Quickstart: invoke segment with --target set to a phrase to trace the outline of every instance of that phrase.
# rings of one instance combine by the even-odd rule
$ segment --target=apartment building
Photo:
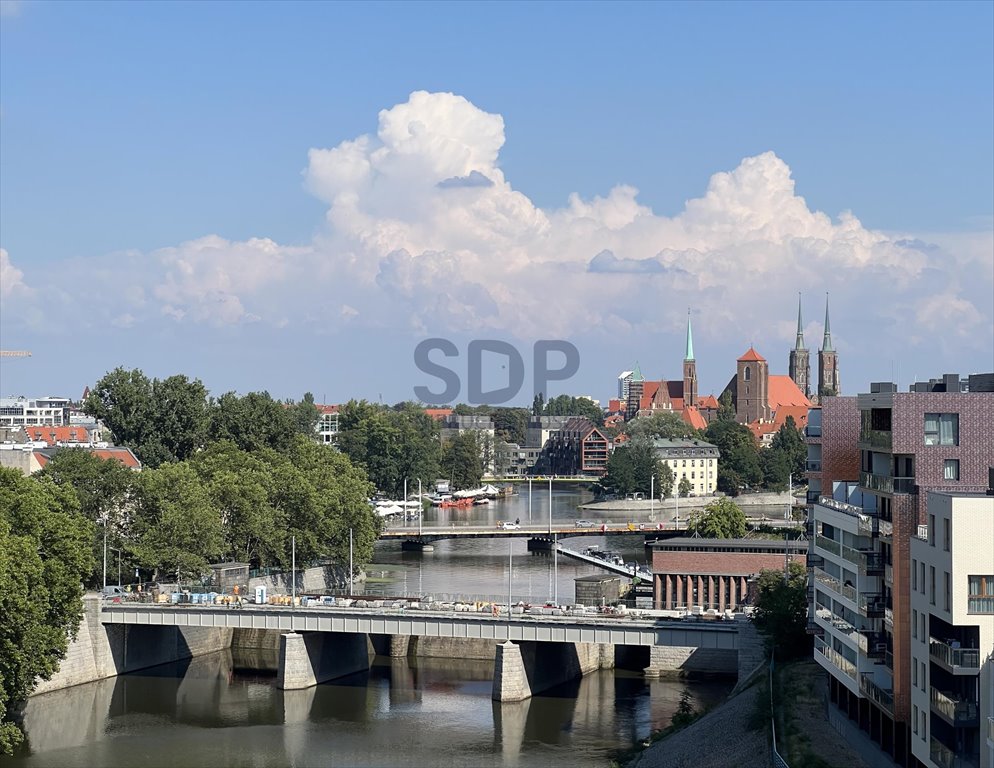
[[[902,765],[912,764],[911,743],[911,541],[928,518],[928,491],[985,492],[988,468],[994,463],[994,394],[989,374],[963,380],[953,373],[901,393],[890,383],[872,384],[869,393],[852,398],[823,397],[821,419],[820,495],[809,516],[810,551],[809,626],[815,635],[815,659],[829,671],[831,701],[855,721]]]
[[[315,404],[319,412],[319,417],[315,427],[318,439],[322,444],[331,445],[337,445],[338,439],[340,406],[328,404]]]
[[[911,751],[919,763],[930,768],[994,768],[994,562],[994,472],[992,468],[988,494],[929,492],[927,503],[928,522],[918,528],[917,535],[911,539]]]
[[[31,399],[23,398],[0,398],[0,426],[47,426],[51,427],[66,426],[70,425],[70,409],[71,403],[68,398],[50,397]]]
[[[687,439],[654,439],[653,444],[654,453],[660,461],[670,467],[674,476],[673,495],[677,494],[681,480],[686,479],[691,488],[690,495],[694,496],[713,495],[716,488],[718,465],[720,451],[716,446],[701,440]]]
[[[548,472],[559,475],[602,475],[606,472],[611,443],[601,430],[585,417],[571,417],[548,441],[543,457],[547,462]]]

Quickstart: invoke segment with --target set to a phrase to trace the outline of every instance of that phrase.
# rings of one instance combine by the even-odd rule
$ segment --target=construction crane
[[[29,357],[33,355],[30,351],[20,350],[0,350],[0,357]]]

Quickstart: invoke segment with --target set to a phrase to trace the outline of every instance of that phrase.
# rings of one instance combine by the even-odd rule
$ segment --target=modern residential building
[[[932,768],[994,768],[994,469],[991,469],[989,493],[929,492],[927,506],[928,521],[911,540],[911,752],[920,764]]]
[[[339,429],[339,419],[340,405],[319,404],[315,404],[320,414],[315,429],[320,442],[327,445],[337,445]]]
[[[70,424],[70,413],[71,401],[67,398],[49,396],[44,398],[29,399],[23,398],[0,398],[0,426],[66,426]]]
[[[561,429],[574,416],[530,416],[526,430],[526,446],[540,449],[545,446],[549,439]]]
[[[723,611],[735,611],[752,602],[754,589],[751,585],[762,570],[783,570],[790,560],[804,563],[807,543],[799,540],[674,538],[646,543],[646,549],[653,575],[653,603],[656,610],[695,609]]]
[[[498,442],[495,449],[495,476],[500,477],[527,477],[539,461],[542,453],[542,447],[522,446],[516,443]]]
[[[617,380],[618,384],[618,391],[617,398],[621,401],[627,401],[629,393],[629,385],[634,371],[628,370],[620,373]]]
[[[716,446],[702,440],[690,439],[654,439],[653,448],[658,459],[671,468],[674,476],[673,494],[676,495],[681,482],[685,477],[691,486],[690,496],[701,496],[714,494],[716,487],[720,451]]]
[[[550,438],[544,452],[543,461],[549,473],[560,475],[603,475],[606,471],[610,448],[610,441],[589,419],[582,417],[573,417],[568,420],[557,433]]]
[[[928,518],[928,491],[967,493],[986,491],[988,467],[994,464],[994,396],[987,376],[971,376],[964,382],[949,374],[928,387],[916,385],[903,394],[891,383],[871,385],[869,393],[855,397],[856,420],[850,398],[824,397],[821,404],[820,500],[812,505],[809,526],[811,537],[811,624],[816,636],[815,659],[830,671],[830,698],[903,766],[912,763],[911,694],[911,541]]]

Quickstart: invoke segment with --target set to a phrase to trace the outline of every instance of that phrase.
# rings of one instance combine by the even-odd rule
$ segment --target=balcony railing
[[[865,514],[873,514],[859,506],[837,500],[829,496],[821,495],[818,500],[819,505],[847,514],[854,517],[858,517]]]
[[[821,460],[806,460],[806,471],[811,472],[821,472],[822,466]]]
[[[817,535],[815,538],[815,542],[818,547],[839,557],[841,553],[841,544],[838,542],[821,535]]]
[[[888,475],[882,475],[865,472],[860,472],[860,485],[871,490],[885,493],[906,494],[915,492],[915,478],[911,477],[892,477]]]
[[[932,761],[942,768],[978,768],[979,764],[979,755],[964,755],[958,754],[939,741],[935,737],[931,737],[930,744],[930,756]]]
[[[977,726],[979,714],[977,704],[973,701],[957,698],[955,694],[949,693],[944,693],[933,687],[931,691],[931,709],[955,726]]]
[[[860,689],[863,694],[878,704],[888,712],[893,714],[894,708],[894,704],[893,691],[884,689],[874,683],[870,674],[862,674],[860,680]]]
[[[892,537],[893,533],[893,525],[892,521],[880,519],[878,525],[879,535],[885,537]]]
[[[980,665],[980,653],[979,649],[956,648],[942,641],[930,637],[929,642],[930,656],[954,672],[963,672],[973,674],[979,673]]]
[[[862,630],[858,633],[856,640],[861,651],[869,658],[883,660],[888,649],[885,633]]]
[[[892,431],[888,430],[882,430],[862,429],[859,438],[859,442],[866,444],[874,448],[890,449],[892,446]]]
[[[883,554],[877,551],[861,550],[859,552],[861,556],[859,562],[859,567],[860,573],[869,576],[880,576],[884,574],[884,565]]]
[[[842,583],[820,568],[815,567],[814,572],[815,580],[819,584],[830,589],[836,593],[845,597],[854,603],[857,603],[857,593],[854,586]]]
[[[994,745],[994,716],[987,718],[987,739],[993,747]]]
[[[818,554],[808,553],[806,556],[806,566],[810,568],[815,567],[822,567],[824,564],[824,558]]]
[[[893,633],[893,611],[890,607],[885,607],[884,616],[883,615],[885,626],[888,627]]]
[[[840,653],[827,644],[821,637],[815,637],[814,641],[815,652],[819,653],[845,674],[855,681],[856,677],[856,665],[848,660]]]
[[[868,618],[883,618],[886,608],[886,601],[881,593],[860,594],[859,601],[860,611]]]

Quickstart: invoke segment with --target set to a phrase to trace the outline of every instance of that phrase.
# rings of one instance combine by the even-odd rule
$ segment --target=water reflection
[[[266,766],[334,764],[364,766],[485,765],[532,766],[567,760],[572,765],[604,765],[612,753],[667,723],[685,685],[672,681],[647,680],[633,672],[602,670],[520,703],[495,703],[490,699],[493,662],[475,660],[375,658],[369,671],[301,691],[277,691],[271,672],[241,672],[228,651],[31,698],[24,716],[29,745],[9,762],[17,766]],[[699,704],[712,704],[727,692],[727,683],[694,683],[690,687]]]

